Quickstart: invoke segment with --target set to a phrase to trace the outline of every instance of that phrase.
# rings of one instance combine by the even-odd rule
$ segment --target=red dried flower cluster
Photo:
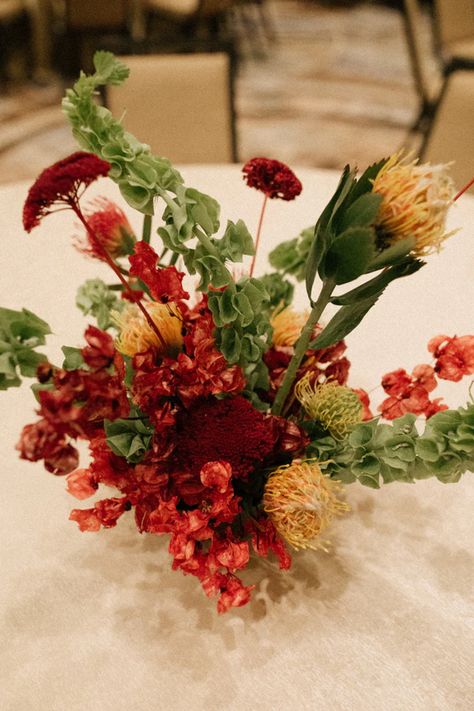
[[[249,187],[253,187],[262,192],[269,198],[280,198],[286,201],[294,200],[302,191],[302,184],[290,168],[286,165],[276,160],[258,157],[250,160],[243,167],[244,178]]]
[[[428,344],[428,349],[433,355],[436,360],[435,367],[436,374],[440,378],[456,382],[460,380],[466,375],[470,375],[474,373],[474,336],[449,337],[444,335],[440,335],[430,340]]]
[[[129,260],[131,266],[130,270],[130,274],[139,278],[148,286],[151,296],[157,301],[163,303],[167,303],[171,301],[177,301],[189,298],[189,294],[183,289],[182,284],[184,273],[177,270],[175,266],[165,267],[161,268],[157,266],[158,260],[158,256],[151,246],[144,241],[140,241],[135,246],[133,255],[130,255]]]
[[[423,364],[415,367],[410,376],[403,368],[393,371],[384,375],[381,382],[383,389],[390,396],[381,403],[378,409],[384,418],[391,420],[408,413],[427,416],[427,418],[442,410],[447,409],[447,405],[443,404],[440,397],[431,401],[429,395],[437,386],[433,366]]]
[[[42,172],[30,189],[23,210],[23,226],[28,233],[38,225],[41,219],[51,213],[54,206],[70,205],[77,203],[80,187],[85,188],[100,177],[108,175],[110,164],[91,153],[79,151],[57,162]]]

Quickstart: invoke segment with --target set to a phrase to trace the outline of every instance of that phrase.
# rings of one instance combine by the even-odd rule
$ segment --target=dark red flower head
[[[53,205],[70,205],[78,200],[79,187],[85,188],[101,176],[107,176],[110,169],[110,164],[91,153],[79,151],[57,162],[42,172],[30,189],[23,210],[23,224],[27,233],[37,226],[42,218],[51,213]]]
[[[253,187],[261,191],[269,198],[280,198],[287,201],[292,200],[300,194],[302,190],[302,184],[296,176],[288,166],[276,160],[259,157],[252,159],[245,164],[243,168],[244,177],[249,187]]]

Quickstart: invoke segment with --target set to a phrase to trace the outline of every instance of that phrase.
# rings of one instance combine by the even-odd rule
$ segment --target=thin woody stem
[[[255,265],[261,233],[263,221],[264,216],[266,207],[268,201],[268,197],[269,196],[265,195],[263,203],[260,214],[257,230],[255,241],[255,252],[253,256],[249,272],[249,276],[252,277]]]
[[[456,202],[473,184],[474,186],[474,176],[456,195],[453,199],[453,202]]]
[[[335,283],[331,280],[323,281],[322,289],[298,340],[295,345],[294,354],[287,368],[283,381],[276,394],[272,409],[272,414],[276,415],[280,415],[284,409],[285,404],[300,366],[311,340],[314,328],[323,312],[329,302],[331,294],[335,287]]]
[[[105,260],[114,272],[128,293],[132,296],[132,300],[138,307],[142,313],[151,329],[154,331],[164,348],[166,348],[167,344],[150,315],[145,308],[141,300],[136,298],[136,293],[132,290],[127,281],[122,274],[119,267],[114,261],[108,252],[89,225],[81,211],[77,202],[71,202],[70,205],[72,209],[86,229],[91,240],[98,252],[103,254]]]

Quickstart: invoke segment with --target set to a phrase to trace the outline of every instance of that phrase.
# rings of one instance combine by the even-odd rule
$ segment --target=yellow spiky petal
[[[159,303],[151,302],[144,305],[162,335],[166,348],[162,344],[154,330],[150,326],[141,312],[135,304],[131,304],[125,307],[122,312],[113,312],[112,317],[119,330],[119,334],[115,342],[116,348],[125,355],[132,356],[153,349],[158,355],[174,355],[181,349],[183,341],[182,332],[182,322],[179,313],[171,303],[166,305]]]
[[[336,515],[341,515],[349,510],[349,506],[338,498],[343,489],[343,485],[324,476],[317,461],[299,461],[295,460],[292,464],[278,468],[270,476],[265,486],[263,498],[264,509],[280,535],[295,549],[311,548],[316,549],[325,547],[319,537]]]
[[[272,316],[271,323],[273,330],[272,344],[275,346],[286,347],[294,346],[299,337],[304,326],[308,318],[308,312],[296,312],[290,306]]]
[[[386,243],[391,244],[409,237],[415,237],[416,243],[413,253],[420,257],[440,250],[442,243],[455,232],[447,233],[445,229],[446,215],[455,193],[455,188],[452,180],[448,173],[449,166],[424,164],[418,165],[416,160],[403,159],[401,154],[394,154],[379,172],[373,182],[373,192],[379,193],[383,198],[376,220],[376,227]]]
[[[337,439],[343,438],[350,431],[351,427],[362,420],[362,406],[358,395],[348,387],[341,385],[335,381],[328,381],[320,385],[311,385],[311,374],[307,374],[295,385],[295,395],[302,405],[305,411],[312,419],[316,420]]]

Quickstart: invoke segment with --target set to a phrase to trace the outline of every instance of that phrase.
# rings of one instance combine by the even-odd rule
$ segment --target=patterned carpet
[[[404,141],[418,110],[400,13],[391,8],[366,2],[356,3],[346,7],[293,0],[274,0],[267,4],[276,39],[271,43],[262,33],[251,41],[242,33],[240,42],[242,58],[236,84],[236,98],[239,156],[242,161],[255,155],[268,155],[292,164],[337,168],[350,161],[361,166],[397,149]],[[72,151],[75,145],[61,115],[58,101],[64,89],[58,80],[45,87],[30,85],[18,86],[0,99],[0,183],[34,177],[43,167]],[[428,48],[428,21],[423,28]]]

